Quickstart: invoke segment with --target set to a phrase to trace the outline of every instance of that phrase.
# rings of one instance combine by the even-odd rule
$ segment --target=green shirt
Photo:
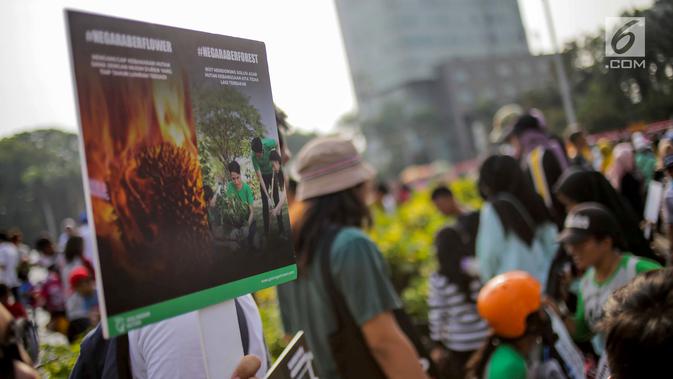
[[[330,253],[332,277],[337,288],[344,297],[350,312],[357,324],[361,326],[381,313],[402,307],[402,305],[389,279],[388,270],[384,260],[376,245],[360,229],[349,227],[341,230],[334,241]],[[316,252],[305,275],[300,275],[298,280],[282,285],[277,288],[282,320],[286,333],[291,335],[302,329],[305,332],[308,344],[314,355],[314,362],[322,379],[340,378],[329,347],[328,336],[336,330],[333,306],[329,301],[321,271],[322,254]]]
[[[262,157],[258,158],[254,151],[252,154],[252,161],[255,171],[259,171],[263,174],[270,174],[273,172],[271,164],[269,158],[271,151],[277,148],[277,143],[275,139],[271,138],[262,138],[262,144],[263,148]]]
[[[527,368],[525,358],[509,344],[504,343],[499,346],[496,349],[492,354],[485,371],[484,379],[526,379],[527,375]]]
[[[601,354],[604,348],[604,336],[598,333],[597,326],[603,315],[603,307],[613,292],[632,281],[640,273],[661,268],[659,264],[648,259],[624,253],[621,258],[616,269],[606,280],[600,282],[595,279],[596,272],[594,267],[589,268],[582,278],[580,284],[576,313],[574,318],[575,328],[575,340],[586,341],[596,335],[592,342],[596,353]]]
[[[243,183],[243,184],[240,190],[237,190],[233,182],[229,182],[227,186],[226,193],[227,197],[240,200],[242,204],[248,206],[252,206],[254,202],[254,197],[253,193],[251,189],[247,183]]]

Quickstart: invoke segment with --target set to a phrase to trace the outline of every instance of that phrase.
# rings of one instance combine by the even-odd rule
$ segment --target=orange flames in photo
[[[101,256],[109,254],[134,277],[168,269],[167,260],[172,260],[172,267],[183,258],[186,264],[195,258],[206,257],[211,242],[203,193],[201,173],[198,162],[196,136],[186,78],[175,75],[167,80],[125,79],[105,77],[91,71],[86,78],[77,78],[84,141],[90,182],[95,225]]]

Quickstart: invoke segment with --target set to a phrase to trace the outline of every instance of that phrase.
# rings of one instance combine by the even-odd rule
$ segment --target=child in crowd
[[[18,300],[14,299],[8,286],[4,284],[0,284],[0,302],[9,312],[15,319],[27,318],[27,314],[22,304]]]
[[[67,334],[68,340],[72,343],[79,336],[98,322],[98,302],[93,280],[86,267],[81,266],[73,269],[70,274],[68,280],[73,292],[67,299],[66,307],[66,311],[69,322]]]
[[[559,239],[565,246],[579,269],[587,271],[581,279],[575,316],[571,318],[565,313],[567,327],[578,341],[586,341],[591,339],[594,350],[599,356],[603,353],[605,344],[604,337],[597,326],[603,317],[603,308],[610,295],[616,290],[632,281],[638,274],[660,268],[659,264],[646,258],[638,257],[619,251],[622,244],[621,236],[617,220],[606,208],[597,203],[583,203],[574,208],[567,217],[564,229]]]
[[[541,285],[534,277],[523,271],[513,271],[496,276],[484,285],[479,294],[477,301],[477,308],[482,318],[488,323],[492,330],[492,334],[479,350],[473,356],[467,365],[468,379],[524,379],[532,377],[549,378],[563,377],[561,369],[557,361],[551,360],[541,364],[538,359],[532,359],[536,347],[540,345],[549,327],[549,320],[542,308],[541,293]]]
[[[51,330],[66,334],[67,330],[67,320],[65,310],[65,290],[60,275],[60,271],[57,265],[52,265],[47,268],[48,272],[46,280],[42,284],[39,291],[41,302],[45,310],[50,313],[50,321],[47,327]]]
[[[68,278],[70,277],[72,270],[80,266],[85,267],[92,278],[93,278],[94,272],[93,266],[89,260],[84,255],[84,238],[77,236],[73,236],[67,241],[64,252],[65,261],[61,268],[61,279],[65,282],[63,283],[66,288],[66,295],[72,293],[73,289],[69,284]]]

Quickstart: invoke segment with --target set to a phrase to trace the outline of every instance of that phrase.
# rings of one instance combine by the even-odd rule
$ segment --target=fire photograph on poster
[[[292,280],[296,277],[275,116],[263,43],[120,19],[68,11],[73,65],[80,116],[81,140],[90,215],[96,232],[97,252],[96,266],[108,335],[117,335],[146,324],[218,303],[239,295]]]

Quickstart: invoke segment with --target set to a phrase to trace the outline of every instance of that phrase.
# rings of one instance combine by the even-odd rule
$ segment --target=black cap
[[[581,243],[595,235],[611,236],[617,243],[620,239],[619,236],[620,231],[618,223],[614,215],[602,205],[597,203],[590,202],[578,205],[569,213],[565,221],[564,228],[559,237],[559,242],[572,245]]]

